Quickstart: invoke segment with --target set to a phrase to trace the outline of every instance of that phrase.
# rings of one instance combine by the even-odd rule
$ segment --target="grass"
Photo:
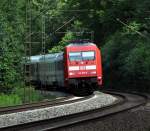
[[[1,93],[0,96],[0,107],[12,106],[19,105],[26,103],[31,103],[41,101],[46,99],[51,100],[56,98],[56,96],[52,95],[45,95],[34,89],[34,87],[25,87],[25,89],[22,85],[21,88],[18,86],[16,86],[11,94],[5,94]]]
[[[22,102],[19,96],[15,94],[6,95],[4,94],[0,94],[0,107],[9,106],[18,105],[22,104]]]
[[[53,95],[45,95],[41,93],[40,92],[40,91],[35,90],[34,87],[26,87],[24,88],[16,88],[15,90],[15,94],[16,94],[22,99],[23,103],[36,102],[41,101],[45,99],[51,99],[49,100],[54,99],[57,97]]]

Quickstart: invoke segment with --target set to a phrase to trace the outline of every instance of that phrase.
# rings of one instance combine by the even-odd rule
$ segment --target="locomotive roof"
[[[67,47],[74,46],[81,46],[94,45],[95,47],[95,44],[90,42],[85,42],[87,43],[71,43],[68,45],[67,46]]]

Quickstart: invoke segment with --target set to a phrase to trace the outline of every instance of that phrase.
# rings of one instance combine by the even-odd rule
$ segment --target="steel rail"
[[[22,130],[29,131],[31,130],[34,131],[50,130],[60,128],[74,124],[78,123],[92,119],[99,117],[99,115],[106,115],[107,110],[112,109],[110,108],[115,107],[121,105],[122,105],[126,102],[126,98],[122,95],[116,94],[118,95],[114,95],[120,99],[111,105],[106,106],[99,109],[96,109],[88,111],[78,113],[65,116],[61,117],[53,118],[55,119],[44,120],[36,122],[28,123],[15,126],[14,126],[3,128],[4,131],[7,130],[11,129],[12,130],[18,131],[19,130],[24,131]]]
[[[109,117],[113,115],[127,111],[131,109],[136,108],[140,106],[145,105],[147,101],[147,95],[130,93],[125,93],[110,91],[106,91],[106,93],[112,94],[120,98],[121,96],[121,99],[115,103],[111,105],[97,109],[83,112],[70,115],[56,118],[47,120],[44,120],[36,122],[19,125],[5,128],[3,128],[4,131],[7,130],[13,130],[17,131],[19,130],[24,131],[28,131],[33,130],[31,131],[36,131],[41,130],[39,131],[51,130],[55,130],[67,127],[72,126],[86,122],[92,120],[97,119],[101,119],[105,117]]]
[[[78,98],[79,99],[74,99],[73,100],[74,96],[70,96],[62,98],[49,101],[44,101],[33,103],[28,104],[20,105],[15,106],[7,107],[0,108],[0,115],[4,114],[8,114],[12,113],[25,111],[30,110],[42,108],[55,106],[60,105],[71,103],[80,101],[91,98],[92,97],[94,96],[92,95],[90,95],[90,96]]]
[[[85,122],[96,119],[101,119],[105,117],[109,117],[113,115],[127,111],[138,107],[146,104],[149,97],[145,94],[136,93],[128,94],[130,93],[113,92],[108,92],[107,90],[107,93],[115,95],[117,95],[125,97],[124,101],[115,105],[109,106],[105,108],[97,109],[92,111],[81,113],[80,113],[74,117],[72,116],[70,116],[70,119],[68,118],[67,117],[68,121],[64,121],[62,117],[62,120],[63,122],[58,121],[58,123],[55,122],[55,126],[53,125],[49,126],[49,127],[41,129],[41,131],[51,130],[55,130],[63,128],[70,126],[76,125]]]
[[[58,99],[53,100],[39,101],[41,102],[26,103],[22,105],[11,106],[5,107],[0,107],[0,115],[3,114],[4,114],[20,111],[29,110],[31,107],[32,109],[44,106],[48,104],[54,104],[59,103],[66,100],[73,98],[73,96],[67,96],[69,97],[65,97]]]

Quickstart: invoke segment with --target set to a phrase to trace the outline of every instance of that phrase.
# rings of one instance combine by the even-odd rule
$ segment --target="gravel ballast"
[[[65,127],[61,129],[52,130],[55,131],[150,131],[150,107],[149,105],[145,105],[145,106],[138,107],[138,108],[123,112],[124,113],[119,113],[110,117],[106,117],[102,119],[101,118],[89,121],[83,122],[82,123],[69,126]]]
[[[94,95],[95,93],[94,97],[84,100],[72,103],[56,106],[43,108],[31,110],[19,112],[15,113],[7,114],[0,115],[0,128],[16,125],[22,124],[25,123],[34,122],[36,121],[50,119],[63,116],[80,112],[89,111],[87,110],[97,109],[111,104],[117,100],[117,98],[111,95],[102,93],[100,92],[95,92]]]

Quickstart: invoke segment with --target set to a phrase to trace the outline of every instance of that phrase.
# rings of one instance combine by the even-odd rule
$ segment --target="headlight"
[[[75,73],[71,72],[70,71],[69,75],[75,75]]]

